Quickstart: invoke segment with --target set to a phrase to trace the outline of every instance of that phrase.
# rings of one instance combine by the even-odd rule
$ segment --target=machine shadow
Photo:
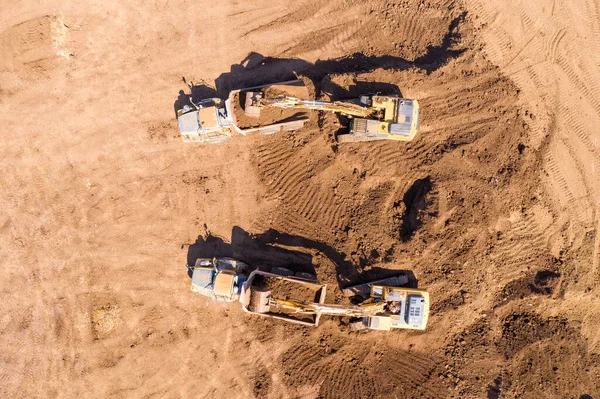
[[[368,56],[360,52],[356,52],[350,55],[334,59],[318,60],[313,63],[299,58],[286,58],[266,57],[256,52],[251,52],[237,64],[232,64],[229,71],[222,74],[216,79],[214,88],[204,83],[196,84],[192,82],[188,83],[183,76],[182,81],[190,87],[192,97],[194,101],[205,98],[219,97],[225,99],[229,91],[244,88],[296,79],[301,75],[311,80],[314,86],[316,99],[321,93],[321,81],[329,74],[352,72],[366,72],[379,68],[401,70],[411,68],[417,68],[423,70],[428,74],[436,70],[463,53],[466,49],[453,49],[460,38],[459,28],[467,13],[463,13],[450,22],[447,33],[439,46],[429,46],[426,54],[412,61],[401,57],[390,55]],[[356,88],[361,94],[365,94],[365,89],[372,93],[391,94],[401,94],[381,88]],[[175,104],[176,111],[189,102],[189,96],[181,96],[181,92]],[[338,93],[340,99],[345,93]]]
[[[235,226],[232,230],[231,241],[227,242],[224,238],[213,235],[209,232],[204,236],[200,235],[194,244],[189,245],[187,257],[187,265],[193,266],[197,258],[231,257],[246,263],[252,267],[267,271],[276,266],[285,267],[295,271],[300,271],[315,274],[311,254],[271,245],[262,241],[259,235],[250,234],[240,227]],[[188,267],[188,274],[191,275]]]
[[[265,57],[258,53],[252,52],[238,64],[231,65],[230,71],[222,74],[214,81],[218,97],[224,98],[232,90],[297,79],[301,76],[307,78],[314,87],[315,96],[319,96],[321,92],[321,84],[326,75],[349,72],[367,72],[378,68],[395,69],[405,69],[414,65],[401,57],[391,56],[367,56],[361,53],[355,53],[347,57],[325,60],[318,60],[314,63],[295,58],[283,58]],[[348,98],[347,93],[340,93],[341,98]]]
[[[189,245],[187,257],[188,274],[191,278],[191,272],[189,266],[193,266],[197,258],[231,257],[246,263],[252,267],[267,271],[274,267],[284,267],[297,272],[305,272],[317,275],[314,265],[312,252],[317,251],[331,261],[335,266],[336,279],[338,286],[342,289],[349,286],[381,279],[404,273],[408,278],[408,286],[415,288],[419,285],[412,271],[408,270],[392,270],[384,268],[370,266],[376,259],[361,259],[358,266],[347,260],[346,255],[325,243],[300,236],[280,232],[274,229],[270,229],[260,234],[251,234],[236,225],[232,230],[230,243],[221,237],[208,233],[204,236],[200,235],[194,244]]]

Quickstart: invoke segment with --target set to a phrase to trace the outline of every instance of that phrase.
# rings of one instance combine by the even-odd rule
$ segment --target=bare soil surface
[[[99,5],[46,1],[4,5],[0,20],[0,124],[3,131],[0,228],[0,396],[5,397],[75,397],[526,398],[600,398],[600,191],[599,80],[600,14],[594,2],[488,1],[289,0],[215,3],[108,1]],[[215,304],[191,293],[184,263],[211,256],[231,256],[266,270],[277,265],[314,274],[327,285],[328,302],[347,303],[340,288],[409,270],[433,298],[429,325],[426,331],[351,332],[346,319],[324,318],[316,329],[245,314],[238,304]],[[366,93],[398,94],[419,100],[422,109],[419,135],[410,143],[383,141],[340,145],[334,140],[348,122],[334,115],[312,114],[306,128],[294,133],[239,136],[217,145],[182,144],[173,111],[188,101],[189,82],[193,98],[226,97],[230,90],[288,80],[298,76],[308,80],[316,98],[338,100]]]

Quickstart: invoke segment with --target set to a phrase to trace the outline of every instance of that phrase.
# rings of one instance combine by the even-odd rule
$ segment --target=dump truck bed
[[[312,289],[315,293],[314,302],[324,304],[326,293],[326,285],[296,277],[290,276],[284,276],[255,269],[244,283],[240,297],[243,309],[247,312],[263,316],[305,325],[318,326],[320,318],[320,314],[310,315],[294,316],[294,312],[283,308],[279,309],[269,304],[274,302],[297,303],[305,302],[301,299],[295,299],[294,286],[302,290],[307,288]],[[280,298],[273,297],[273,290],[268,285],[270,279],[277,281],[281,284],[287,284],[291,287],[286,296],[286,290],[280,290],[280,295],[288,297]],[[265,284],[261,279],[268,279]],[[271,282],[271,286],[275,285]]]
[[[309,118],[308,112],[296,112],[292,110],[275,110],[277,109],[263,110],[250,106],[251,101],[246,97],[247,93],[259,92],[274,93],[282,93],[286,95],[299,96],[306,98],[309,94],[307,88],[302,80],[293,80],[284,82],[247,88],[238,90],[231,91],[226,102],[226,106],[228,118],[236,131],[244,135],[251,133],[257,133],[265,135],[276,133],[280,131],[294,131],[302,128]]]

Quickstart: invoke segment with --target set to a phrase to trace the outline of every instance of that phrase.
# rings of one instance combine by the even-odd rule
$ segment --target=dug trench
[[[539,181],[540,153],[524,148],[529,132],[529,111],[519,104],[519,89],[479,52],[468,17],[461,13],[438,40],[445,46],[399,66],[376,65],[317,76],[318,97],[330,101],[369,85],[387,88],[408,98],[418,98],[422,107],[420,134],[410,143],[387,141],[339,145],[334,142],[335,133],[343,129],[343,120],[330,114],[313,117],[302,131],[255,138],[252,158],[266,200],[273,204],[255,222],[254,231],[276,230],[315,243],[327,243],[332,251],[317,251],[323,262],[315,264],[316,274],[333,288],[333,298],[340,301],[339,288],[361,279],[373,271],[413,270],[421,287],[429,289],[433,300],[429,328],[424,332],[350,333],[345,319],[324,319],[319,329],[284,325],[287,349],[255,382],[263,396],[283,388],[290,396],[314,395],[318,397],[492,397],[501,393],[527,396],[526,383],[515,381],[523,367],[529,367],[529,378],[540,380],[538,388],[548,392],[573,385],[570,374],[525,358],[560,349],[571,373],[578,376],[593,368],[578,329],[544,314],[542,304],[560,293],[561,261],[551,254],[536,234],[537,210],[546,203]],[[254,338],[269,345],[269,332],[281,322],[262,320],[252,325]],[[297,73],[315,79],[314,64]],[[582,389],[594,389],[591,378]],[[342,58],[337,65],[348,65]],[[526,313],[521,309],[530,303]]]

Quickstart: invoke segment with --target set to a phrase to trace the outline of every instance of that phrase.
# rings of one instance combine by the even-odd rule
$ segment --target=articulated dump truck
[[[244,311],[259,316],[272,318],[305,325],[317,326],[322,315],[349,317],[355,320],[351,325],[352,330],[368,329],[388,331],[394,328],[424,330],[427,324],[429,311],[429,294],[425,290],[402,287],[408,283],[408,277],[404,274],[350,287],[343,290],[345,295],[359,300],[357,305],[333,304],[326,304],[326,284],[319,283],[313,274],[301,272],[293,272],[287,268],[275,267],[268,272],[257,269],[250,271],[250,266],[231,258],[197,259],[195,266],[188,266],[192,272],[192,291],[205,296],[216,302],[240,302]]]
[[[227,140],[235,133],[246,135],[250,133],[271,134],[282,131],[294,131],[302,128],[309,119],[308,111],[320,111],[336,113],[350,118],[347,134],[342,134],[337,137],[339,142],[355,142],[381,140],[411,141],[417,133],[419,122],[419,105],[417,100],[404,99],[397,96],[363,95],[358,98],[332,102],[311,100],[307,88],[302,80],[293,80],[284,82],[232,91],[226,100],[215,98],[204,99],[194,103],[190,96],[190,105],[186,105],[177,112],[180,133],[184,142],[218,143]]]

